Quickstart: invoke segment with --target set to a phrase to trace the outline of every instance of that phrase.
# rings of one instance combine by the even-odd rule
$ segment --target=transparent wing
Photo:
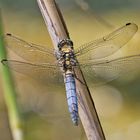
[[[42,80],[40,81],[50,84],[55,83],[59,84],[57,83],[63,82],[63,78],[61,73],[60,71],[60,67],[56,65],[52,65],[48,63],[49,64],[45,63],[44,64],[42,63],[38,64],[32,63],[24,62],[13,60],[4,60],[6,59],[2,60],[2,63],[7,66],[16,71],[17,72],[30,76],[38,80]]]
[[[85,77],[87,77],[87,79],[92,80],[93,83],[97,85],[100,84],[108,82],[113,80],[129,72],[136,70],[138,70],[140,67],[139,62],[140,64],[140,55],[135,55],[131,56],[128,56],[111,60],[107,60],[97,61],[96,62],[91,60],[87,63],[85,63],[81,64],[81,68],[84,73]]]
[[[31,83],[29,90],[24,83],[24,88],[22,85],[22,91],[21,89],[22,95],[18,97],[19,101],[24,111],[37,113],[45,122],[47,126],[51,124],[51,128],[53,128],[53,131],[59,132],[61,136],[60,140],[64,134],[66,126],[68,126],[71,131],[72,132],[76,135],[81,135],[82,128],[81,124],[78,126],[80,130],[73,131],[73,126],[68,109],[65,93],[64,87],[61,89],[60,85],[59,87],[58,85],[60,81],[60,76],[62,79],[61,73],[58,66],[49,64],[36,64],[24,62],[22,62],[14,60],[2,60],[2,63],[7,66],[18,72],[31,76],[38,79],[41,78],[45,78],[44,80],[50,83],[50,84],[54,83],[51,89],[50,88],[48,89],[46,85],[47,84],[44,84],[45,86],[38,84],[38,83],[32,86],[32,84]],[[69,135],[71,140],[72,139],[71,134],[72,133],[68,133],[67,136]],[[60,137],[58,134],[57,139]],[[28,82],[27,80],[27,84],[28,86]]]
[[[98,40],[85,44],[79,48],[79,49],[75,51],[75,53],[77,56],[79,62],[83,61],[84,60],[94,59],[98,59],[106,57],[114,53],[118,50],[123,46],[131,39],[138,29],[137,25],[133,23],[127,23],[126,25],[116,30],[110,34],[105,36],[102,38]]]
[[[28,61],[39,63],[45,63],[45,62],[49,63],[53,63],[57,60],[56,59],[54,55],[54,51],[53,50],[49,50],[49,49],[42,46],[37,45],[30,43],[27,42],[17,37],[12,35],[13,34],[6,34],[5,37],[7,44],[8,48],[9,48],[13,51],[18,55],[24,59]]]

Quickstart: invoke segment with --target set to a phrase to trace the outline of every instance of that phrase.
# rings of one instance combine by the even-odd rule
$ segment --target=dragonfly
[[[8,33],[4,36],[7,42],[7,47],[9,48],[26,61],[11,60],[9,59],[4,59],[1,61],[4,65],[9,67],[18,72],[34,77],[45,79],[46,83],[54,83],[56,84],[61,81],[60,79],[64,78],[64,81],[66,93],[68,108],[72,121],[74,125],[78,125],[79,118],[78,111],[78,98],[76,92],[76,85],[75,80],[76,76],[74,70],[79,67],[82,71],[85,77],[93,79],[93,83],[99,83],[102,81],[108,82],[112,80],[117,78],[123,74],[129,71],[137,68],[140,61],[140,54],[133,55],[129,56],[124,56],[119,58],[111,59],[109,57],[122,48],[134,35],[138,31],[138,26],[134,23],[128,23],[123,26],[117,29],[111,33],[101,38],[91,42],[84,44],[76,49],[75,50],[73,46],[73,42],[69,38],[61,40],[58,44],[58,50],[50,49],[46,47],[27,42],[18,37]],[[109,76],[108,72],[112,73]]]

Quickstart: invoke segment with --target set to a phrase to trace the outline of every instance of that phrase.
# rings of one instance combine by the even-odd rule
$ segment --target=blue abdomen
[[[78,125],[78,104],[76,92],[76,87],[75,80],[72,74],[67,74],[65,78],[66,93],[68,106],[71,117],[72,120],[75,125]]]

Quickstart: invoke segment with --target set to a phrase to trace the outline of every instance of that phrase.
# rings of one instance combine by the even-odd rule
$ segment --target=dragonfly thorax
[[[58,44],[59,49],[57,57],[59,65],[62,67],[63,67],[64,72],[68,71],[72,71],[74,65],[76,65],[76,62],[73,48],[73,44],[71,40],[67,39],[63,40]]]

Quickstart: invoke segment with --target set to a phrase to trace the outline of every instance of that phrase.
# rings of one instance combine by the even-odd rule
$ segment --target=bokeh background
[[[65,140],[63,139],[72,140],[86,140],[86,138],[82,126],[76,127],[71,123],[67,109],[67,105],[65,99],[65,92],[63,86],[52,85],[48,86],[43,82],[38,81],[24,75],[17,73],[13,73],[15,85],[18,95],[18,99],[25,121],[25,125],[26,139],[29,140],[33,139],[36,140]],[[140,138],[140,70],[135,70],[138,72],[132,72],[122,76],[110,83],[96,88],[92,83],[88,83],[98,112],[105,135],[107,140],[139,140]],[[57,0],[57,1],[65,19],[70,35],[76,47],[82,44],[100,37],[129,22],[135,22],[139,27],[140,23],[139,17],[140,1],[138,0],[104,0]],[[52,47],[51,41],[45,25],[39,10],[36,0],[0,0],[0,5],[2,12],[4,28],[5,33],[8,32],[12,33],[27,41]],[[3,96],[2,83],[0,83],[0,140],[11,140],[11,136],[8,122],[7,111]],[[117,53],[116,52],[115,57],[120,57],[126,55],[136,54],[140,53],[140,32],[138,31],[131,41]],[[9,51],[10,57],[15,59],[19,59],[15,53]]]

